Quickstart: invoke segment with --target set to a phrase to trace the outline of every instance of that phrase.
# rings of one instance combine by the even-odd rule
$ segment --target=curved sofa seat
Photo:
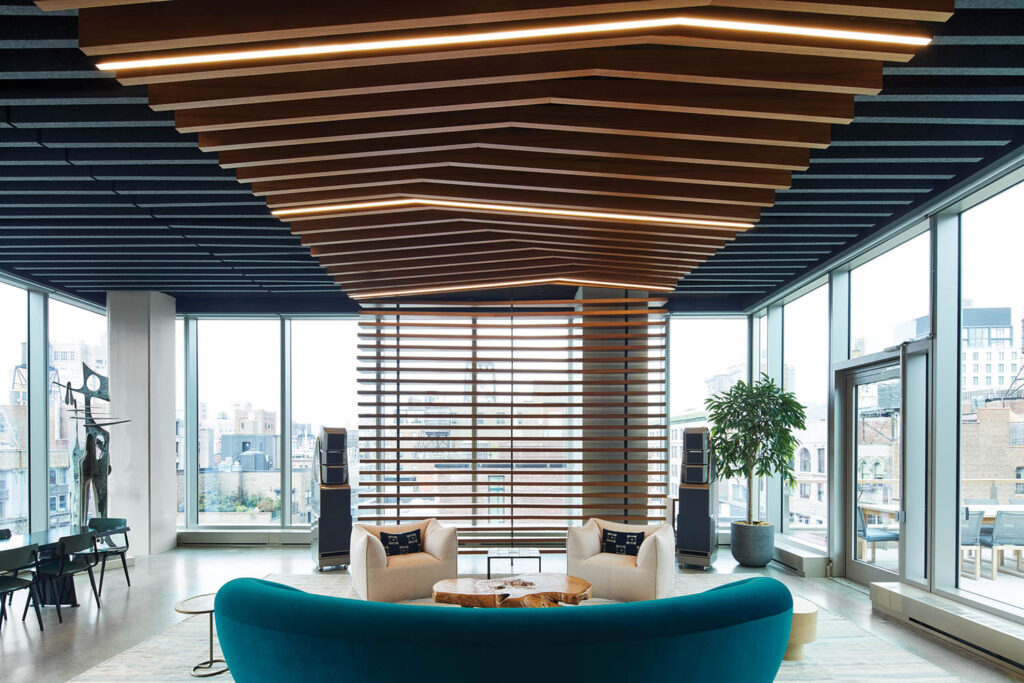
[[[760,577],[740,581],[694,595],[633,603],[545,609],[462,609],[366,602],[306,593],[283,585],[255,579],[232,580],[217,593],[214,612],[221,647],[234,679],[240,683],[282,681],[413,682],[426,683],[478,680],[496,683],[595,681],[714,681],[744,683],[771,682],[780,666],[790,632],[793,600],[787,588],[775,579]]]

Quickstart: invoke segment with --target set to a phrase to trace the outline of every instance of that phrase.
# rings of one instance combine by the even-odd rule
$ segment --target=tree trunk
[[[756,483],[754,476],[754,471],[752,466],[748,468],[747,475],[748,488],[747,501],[747,520],[748,524],[753,524],[755,513],[754,508],[755,504],[754,491]]]

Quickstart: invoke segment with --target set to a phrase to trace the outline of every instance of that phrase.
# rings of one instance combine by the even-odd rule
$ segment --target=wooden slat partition
[[[629,297],[549,301],[390,301],[363,304],[360,337],[360,423],[359,519],[372,523],[398,523],[432,516],[458,527],[465,545],[560,543],[566,528],[593,516],[641,524],[663,521],[667,491],[667,437],[665,403],[665,299]]]

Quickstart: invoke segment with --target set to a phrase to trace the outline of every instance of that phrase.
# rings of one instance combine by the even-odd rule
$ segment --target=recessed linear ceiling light
[[[239,61],[334,54],[520,40],[525,39],[672,27],[691,27],[812,37],[920,46],[928,45],[932,40],[926,37],[744,21],[726,20],[697,17],[678,16],[674,17],[570,25],[539,28],[356,42],[340,43],[272,49],[252,50],[103,62],[96,65],[103,70],[119,70],[179,66]]]
[[[400,199],[282,209],[272,211],[273,215],[283,218],[291,216],[352,211],[400,206],[421,205],[539,215],[545,215],[575,218],[605,219],[690,226],[696,226],[743,230],[754,228],[754,223],[741,222],[678,218],[654,215],[628,214],[562,209],[552,209],[540,207],[418,198]]]
[[[353,299],[362,299],[449,292],[464,291],[543,284],[586,285],[620,288],[624,289],[672,292],[675,288],[662,286],[576,278],[568,277],[550,277],[547,278],[499,281],[469,285],[456,285],[363,293],[349,295]]]

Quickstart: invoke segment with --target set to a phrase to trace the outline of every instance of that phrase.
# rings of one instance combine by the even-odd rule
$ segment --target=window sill
[[[283,529],[279,527],[275,528],[247,529],[243,528],[219,528],[179,529],[177,533],[177,546],[232,545],[309,545],[312,539],[309,528]]]
[[[825,550],[802,542],[786,535],[777,535],[775,541],[774,560],[791,568],[801,576],[808,578],[824,578],[830,575],[831,560]]]
[[[925,628],[932,633],[961,644],[967,644],[997,661],[1008,661],[1024,668],[1024,626],[1020,623],[965,604],[956,600],[898,582],[880,582],[869,585],[873,609],[877,611],[905,622]]]

